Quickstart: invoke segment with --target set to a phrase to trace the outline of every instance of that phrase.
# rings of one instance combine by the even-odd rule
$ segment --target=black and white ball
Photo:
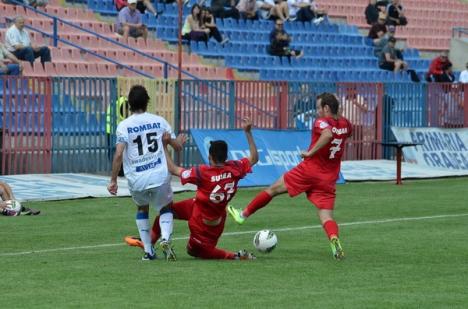
[[[20,202],[16,200],[8,200],[6,201],[5,202],[7,207],[6,208],[8,217],[9,216],[16,216],[20,215],[22,207]]]
[[[253,243],[256,249],[260,252],[264,253],[268,253],[272,251],[276,246],[278,241],[277,238],[276,234],[269,230],[261,230],[255,234],[253,241]]]

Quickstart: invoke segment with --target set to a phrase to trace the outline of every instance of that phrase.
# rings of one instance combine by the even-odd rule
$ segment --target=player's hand
[[[172,138],[170,133],[166,132],[163,133],[162,141],[164,146],[166,146],[171,143]]]
[[[108,185],[107,187],[108,191],[111,195],[116,195],[118,190],[118,186],[116,181],[111,181]]]
[[[181,133],[183,134],[179,134],[176,138],[176,141],[182,146],[186,143],[188,139],[188,135],[184,133]]]
[[[245,132],[250,132],[252,127],[252,122],[250,118],[248,117],[246,117],[242,119],[242,126]]]
[[[301,151],[301,154],[300,154],[303,159],[310,157],[311,157],[311,154],[309,152],[305,151]]]

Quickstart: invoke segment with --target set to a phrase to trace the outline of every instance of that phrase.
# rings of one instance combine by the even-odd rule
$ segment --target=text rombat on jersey
[[[138,126],[132,127],[128,127],[127,130],[128,133],[138,133],[147,130],[154,129],[158,129],[160,128],[160,124],[159,122],[157,123],[150,123]]]

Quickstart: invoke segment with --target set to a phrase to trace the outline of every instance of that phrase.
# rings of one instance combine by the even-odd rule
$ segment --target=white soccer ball
[[[276,246],[278,241],[277,238],[276,234],[269,230],[261,230],[256,233],[253,240],[253,243],[256,249],[260,252],[264,253],[268,253],[272,251]]]
[[[8,211],[13,215],[11,216],[16,216],[20,215],[22,207],[20,202],[16,200],[9,200],[5,201]]]

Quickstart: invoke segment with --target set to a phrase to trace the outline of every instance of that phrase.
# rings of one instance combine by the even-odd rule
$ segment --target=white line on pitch
[[[377,224],[390,223],[395,222],[416,221],[436,219],[443,218],[455,218],[468,216],[468,213],[464,213],[462,214],[450,214],[430,216],[414,217],[399,218],[352,222],[344,223],[339,223],[339,227],[347,226]],[[124,243],[117,243],[113,244],[106,244],[83,246],[74,247],[56,248],[39,250],[33,251],[29,251],[6,253],[0,253],[0,256],[16,256],[32,254],[37,253],[44,253],[75,250],[100,248],[120,246],[124,245]],[[322,225],[310,225],[308,226],[272,229],[276,232],[282,232],[322,228]],[[240,232],[227,232],[223,233],[223,236],[232,236],[248,234],[253,234],[258,231],[242,231]],[[183,237],[174,237],[173,240],[184,240],[188,239],[188,235]]]

